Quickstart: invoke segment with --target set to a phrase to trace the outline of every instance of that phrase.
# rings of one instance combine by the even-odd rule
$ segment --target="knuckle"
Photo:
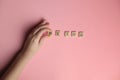
[[[36,34],[33,38],[33,41],[36,42],[38,41],[38,38]]]
[[[33,38],[32,37],[32,42],[36,42],[37,40]]]

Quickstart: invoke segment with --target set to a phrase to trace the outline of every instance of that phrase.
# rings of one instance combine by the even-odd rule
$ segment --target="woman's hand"
[[[45,21],[47,20],[43,19],[38,26],[34,28],[30,34],[28,35],[27,40],[26,40],[22,51],[25,51],[23,52],[28,53],[32,55],[36,53],[42,44],[43,42],[46,37],[50,36],[48,33],[53,31],[49,28],[47,27],[49,27],[49,23]]]
[[[2,75],[1,80],[18,80],[18,78],[24,67],[35,53],[37,52],[41,45],[42,42],[43,44],[43,41],[45,38],[46,37],[50,34],[47,33],[51,32],[51,30],[49,27],[48,29],[49,23],[47,22],[43,19],[38,26],[36,26],[28,36],[26,41],[25,42],[25,43],[20,53],[18,53],[20,54],[16,56],[14,60],[10,65],[4,74]]]

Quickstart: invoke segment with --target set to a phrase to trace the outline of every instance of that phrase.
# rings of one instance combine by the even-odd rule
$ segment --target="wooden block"
[[[83,31],[79,31],[78,33],[78,37],[83,37]]]
[[[49,32],[48,34],[49,38],[52,34],[52,32]]]
[[[65,37],[69,36],[69,31],[64,31],[64,35]]]
[[[60,36],[60,30],[56,30],[55,32],[55,36]]]
[[[76,36],[76,31],[71,31],[71,36],[74,37]]]

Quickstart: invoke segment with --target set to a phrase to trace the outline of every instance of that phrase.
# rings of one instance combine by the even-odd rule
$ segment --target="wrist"
[[[28,58],[32,58],[33,55],[34,57],[34,53],[32,51],[22,50],[21,49],[20,55],[22,55],[24,57]]]

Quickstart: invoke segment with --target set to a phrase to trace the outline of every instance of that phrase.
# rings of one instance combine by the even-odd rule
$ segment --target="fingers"
[[[35,35],[38,31],[44,27],[48,27],[49,23],[43,18],[40,23],[38,26],[37,24],[37,26],[34,30],[32,34]]]
[[[46,20],[42,18],[40,22],[37,24],[35,26],[32,31],[33,32],[38,28],[40,24],[41,24]]]
[[[42,38],[43,40],[43,37],[46,38],[44,37],[49,36],[48,33],[53,31],[49,28],[49,23],[44,19],[42,19],[40,23],[39,22],[39,26],[38,24],[34,29],[32,33],[31,31],[31,35],[30,33],[31,37],[33,37],[38,41],[36,42],[40,42]],[[44,33],[47,32],[46,34]]]
[[[48,36],[44,36],[40,38],[38,44],[39,42],[39,46],[42,45],[47,37]]]
[[[43,18],[39,24],[40,25],[45,24],[47,22],[46,19]]]
[[[43,23],[45,20],[46,19],[42,18],[38,25]]]
[[[46,27],[46,29],[49,25],[49,23],[47,21],[46,23],[44,21],[44,24],[39,25],[39,27],[35,29],[37,30],[34,30],[33,35],[34,35],[41,29]]]
[[[48,34],[43,36],[43,34],[47,32],[47,33],[53,31],[49,28],[45,28],[47,27],[41,29],[35,34],[36,36],[37,41],[40,41],[43,37],[48,36]]]

